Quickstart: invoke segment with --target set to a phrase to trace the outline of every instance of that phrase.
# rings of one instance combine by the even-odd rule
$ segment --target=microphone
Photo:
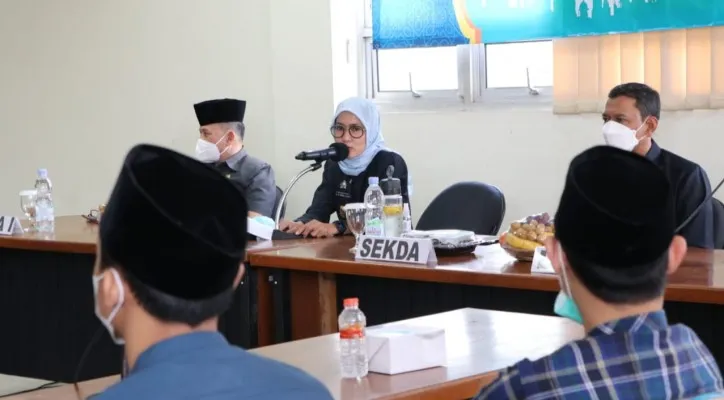
[[[310,151],[305,151],[301,152],[295,156],[295,160],[322,162],[320,161],[330,160],[338,162],[347,158],[349,154],[349,150],[346,145],[339,143],[333,143],[328,148],[320,150]]]
[[[706,202],[711,200],[716,192],[724,183],[724,178],[718,184],[711,192],[697,207],[686,220],[682,223],[676,228],[675,233],[679,234],[681,230],[687,226],[700,211]]]

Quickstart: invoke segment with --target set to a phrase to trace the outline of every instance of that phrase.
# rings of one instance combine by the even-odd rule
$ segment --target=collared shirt
[[[155,344],[140,355],[134,367],[122,381],[93,397],[93,400],[147,400],[178,399],[231,400],[259,399],[318,400],[332,400],[331,394],[319,381],[297,368],[247,352],[240,348],[229,345],[223,336],[216,332],[198,332],[178,336]]]
[[[244,148],[224,161],[215,164],[214,167],[238,186],[244,193],[249,210],[263,215],[272,218],[274,217],[274,209],[277,194],[274,173],[270,165],[258,159],[248,155]]]
[[[675,197],[676,216],[677,224],[683,223],[711,193],[711,189],[709,179],[705,171],[697,164],[660,148],[656,142],[652,140],[652,145],[645,157],[661,167],[671,183]],[[688,246],[709,249],[714,248],[714,218],[712,201],[708,199],[694,218],[682,229],[681,234],[687,241]]]
[[[664,311],[660,311],[626,318],[606,323],[594,328],[585,338],[568,344],[550,355],[536,361],[524,360],[502,372],[499,378],[480,392],[474,400],[491,399],[526,399],[533,400],[556,399],[652,399],[692,399],[707,394],[724,393],[724,386],[720,372],[710,352],[691,329],[682,325],[669,326]]]

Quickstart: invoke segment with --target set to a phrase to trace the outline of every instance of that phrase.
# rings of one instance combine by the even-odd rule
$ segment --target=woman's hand
[[[305,236],[310,236],[316,238],[332,237],[336,235],[338,231],[337,227],[333,224],[329,223],[323,223],[316,220],[312,220],[305,224],[300,233],[296,233]]]

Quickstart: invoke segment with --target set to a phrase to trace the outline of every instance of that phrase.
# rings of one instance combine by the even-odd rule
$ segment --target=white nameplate
[[[531,273],[555,274],[555,271],[550,260],[548,259],[547,254],[545,247],[537,247],[534,253],[533,259],[531,265]]]
[[[6,236],[19,234],[23,234],[23,229],[18,219],[14,217],[10,216],[0,216],[0,235],[4,235]]]
[[[371,260],[397,262],[420,264],[428,264],[435,263],[437,260],[431,239],[391,238],[368,236],[362,235],[359,244],[355,258],[361,260]]]

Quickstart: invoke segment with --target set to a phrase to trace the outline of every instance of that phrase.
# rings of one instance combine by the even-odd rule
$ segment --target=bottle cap
[[[379,178],[377,177],[369,177],[368,181],[369,185],[378,185],[379,183]]]
[[[343,306],[346,307],[358,307],[359,303],[359,302],[358,298],[347,298],[343,300]]]
[[[43,168],[41,168],[37,170],[37,172],[38,176],[42,178],[46,178],[47,176],[47,169]]]

